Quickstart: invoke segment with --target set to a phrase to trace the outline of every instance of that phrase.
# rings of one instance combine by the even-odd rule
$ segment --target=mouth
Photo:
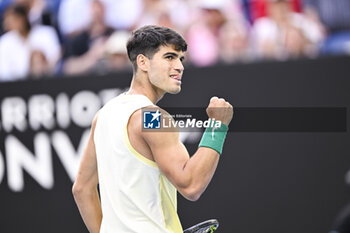
[[[170,75],[170,78],[174,79],[180,82],[181,82],[182,76],[179,74],[172,74],[174,75]]]

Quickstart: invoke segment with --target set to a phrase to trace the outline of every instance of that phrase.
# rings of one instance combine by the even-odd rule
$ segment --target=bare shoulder
[[[170,114],[165,110],[159,107],[153,110],[153,112],[156,112],[155,117],[158,116],[159,114],[160,128],[154,129],[144,129],[142,133],[143,137],[148,144],[151,148],[155,146],[159,147],[162,146],[168,146],[172,144],[178,144],[179,140],[179,135],[177,127],[173,124],[170,122],[174,122],[174,120],[171,114]],[[157,115],[157,111],[159,111],[158,115]]]
[[[157,128],[158,129],[152,129],[152,127],[148,128],[143,123],[147,122],[146,117],[152,117],[151,121],[158,122],[162,122],[161,119],[169,119],[173,120],[172,116],[166,111],[163,109],[155,105],[151,105],[137,110],[133,113],[132,114],[129,119],[128,125],[132,127],[135,126],[139,129],[148,129],[143,131],[148,132],[156,132],[161,131]]]
[[[127,127],[129,132],[140,132],[141,130],[142,110],[143,109],[139,109],[132,113],[132,114],[129,119],[128,125]]]
[[[166,120],[166,122],[173,121],[172,116],[166,111],[158,106],[152,105],[139,109],[133,113],[129,120],[128,127],[128,131],[138,132],[141,137],[147,142],[147,144],[154,142],[161,142],[170,138],[178,139],[178,132],[177,128],[173,127],[172,124],[168,124],[168,128],[163,128],[163,120]],[[151,121],[155,123],[156,122],[160,122],[160,128],[154,128],[150,127],[150,128],[147,127],[145,118],[148,113]]]

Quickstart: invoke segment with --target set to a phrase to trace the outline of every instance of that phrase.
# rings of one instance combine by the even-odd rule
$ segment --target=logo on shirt
[[[146,129],[160,129],[161,127],[161,113],[158,109],[157,111],[143,111],[143,128]]]

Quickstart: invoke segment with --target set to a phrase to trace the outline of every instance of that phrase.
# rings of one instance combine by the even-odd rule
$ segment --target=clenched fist
[[[210,102],[206,110],[208,117],[212,119],[215,118],[215,120],[218,120],[227,125],[229,125],[230,121],[232,120],[233,114],[233,108],[231,104],[229,102],[225,101],[225,99],[214,96],[210,100]]]

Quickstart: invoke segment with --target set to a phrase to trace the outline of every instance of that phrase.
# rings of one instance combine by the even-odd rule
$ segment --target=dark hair
[[[173,45],[175,50],[185,52],[187,49],[187,44],[183,37],[179,34],[170,28],[152,25],[148,25],[140,28],[134,31],[133,32],[131,37],[127,43],[127,51],[129,59],[132,63],[135,71],[137,70],[137,64],[136,59],[139,54],[142,54],[151,59],[155,53],[159,51],[159,46],[164,46]]]
[[[27,34],[31,29],[31,27],[28,16],[28,8],[26,5],[18,4],[13,4],[15,5],[11,5],[6,9],[5,13],[9,13],[15,15],[23,20],[24,25],[24,29],[26,32]]]

